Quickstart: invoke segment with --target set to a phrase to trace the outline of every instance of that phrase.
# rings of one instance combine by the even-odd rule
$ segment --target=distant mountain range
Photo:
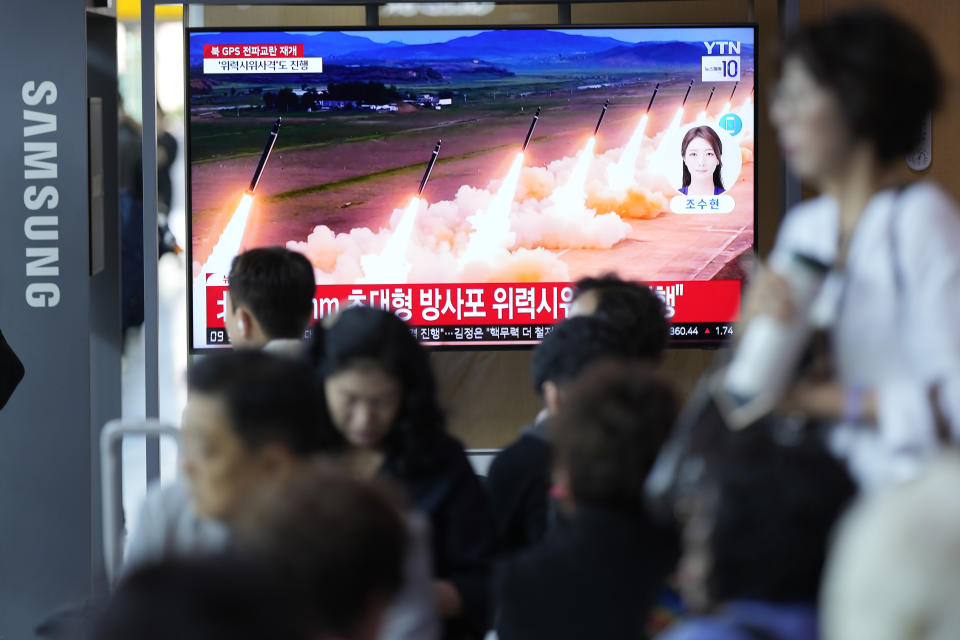
[[[193,34],[191,44],[264,44],[303,43],[307,56],[320,56],[338,65],[419,66],[439,61],[489,63],[511,70],[553,69],[560,68],[589,69],[672,67],[699,66],[699,59],[705,52],[702,44],[676,41],[631,43],[605,36],[585,36],[546,30],[493,30],[440,43],[424,44],[380,43],[361,36],[347,35],[340,32],[322,32],[315,35],[290,34],[279,32],[262,32],[253,37],[257,42],[252,42],[250,33]],[[191,46],[190,62],[193,67],[202,65],[202,46]],[[753,47],[744,44],[741,55],[749,59],[753,54]]]
[[[562,55],[567,57],[595,53],[619,46],[629,45],[629,43],[609,37],[597,37],[568,34],[554,31],[534,30],[520,32],[513,30],[496,30],[458,38],[442,43],[425,44],[358,50],[335,56],[339,59],[361,62],[373,59],[403,61],[417,60],[424,61],[455,59],[481,59],[496,62],[532,59]]]

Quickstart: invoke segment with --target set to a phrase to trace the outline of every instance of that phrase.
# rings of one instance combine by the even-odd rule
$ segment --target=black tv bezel
[[[552,25],[534,24],[441,26],[437,25],[346,26],[224,27],[189,27],[184,30],[184,104],[185,226],[186,232],[187,328],[188,354],[192,356],[213,353],[223,347],[194,347],[192,231],[192,164],[189,152],[191,135],[190,35],[197,33],[247,32],[287,32],[294,30],[299,32],[428,31],[558,30],[627,29],[693,29],[732,28],[751,29],[753,33],[753,65],[754,85],[753,114],[754,123],[753,200],[753,232],[752,253],[757,256],[759,191],[758,174],[759,157],[756,133],[756,125],[759,111],[756,91],[760,82],[757,64],[760,57],[757,22],[732,22],[728,23],[697,23]],[[525,344],[437,345],[420,342],[431,351],[499,351],[532,350],[539,342]],[[676,340],[671,337],[668,341],[668,349],[696,349],[713,350],[729,346],[732,338],[704,340]]]

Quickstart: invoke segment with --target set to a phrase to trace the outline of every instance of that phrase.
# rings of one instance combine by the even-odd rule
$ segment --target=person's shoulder
[[[522,432],[515,440],[497,454],[494,461],[511,461],[526,460],[531,456],[548,455],[550,451],[550,445],[548,441],[538,435],[526,432]]]
[[[503,588],[514,593],[537,592],[564,590],[569,587],[583,586],[582,580],[578,579],[577,570],[581,565],[576,559],[573,546],[567,536],[553,532],[549,536],[534,546],[514,554],[501,562],[498,567],[498,576]]]
[[[187,485],[183,480],[178,480],[166,485],[152,487],[144,497],[143,510],[154,515],[161,515],[173,519],[193,512]]]
[[[551,449],[550,445],[545,439],[530,433],[522,433],[519,437],[495,455],[489,470],[488,477],[495,478],[504,474],[512,475],[526,471],[540,473],[540,463],[547,463],[550,457]]]
[[[939,185],[931,181],[922,181],[913,184],[903,190],[902,195],[904,208],[910,210],[910,216],[923,216],[931,223],[939,225],[941,224],[954,225],[960,224],[960,209],[956,200]]]
[[[720,618],[710,617],[699,617],[675,624],[657,637],[657,640],[750,640],[751,638],[746,631],[739,629],[728,621]]]
[[[820,218],[827,219],[836,215],[836,203],[834,199],[825,195],[821,195],[804,200],[791,207],[786,213],[784,220],[784,224],[795,221],[801,223]]]
[[[800,203],[790,208],[784,217],[777,233],[775,252],[785,251],[805,254],[827,263],[832,262],[836,248],[837,211],[835,200],[826,196],[819,196]]]
[[[911,185],[902,191],[896,215],[892,222],[899,253],[903,254],[906,273],[922,278],[924,273],[928,273],[928,267],[939,269],[948,265],[955,265],[960,258],[957,248],[960,244],[960,208],[952,196],[934,182],[924,181]]]

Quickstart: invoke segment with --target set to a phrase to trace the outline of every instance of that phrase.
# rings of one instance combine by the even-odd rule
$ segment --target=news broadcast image
[[[227,346],[223,314],[231,260],[244,249],[280,245],[305,254],[314,266],[317,281],[316,320],[354,304],[377,306],[396,312],[425,344],[469,347],[535,344],[568,312],[576,279],[610,273],[649,284],[665,302],[675,343],[715,344],[729,338],[739,314],[742,276],[738,258],[753,251],[755,232],[754,29],[749,27],[460,30],[268,31],[189,31],[189,221],[192,270],[192,349]]]

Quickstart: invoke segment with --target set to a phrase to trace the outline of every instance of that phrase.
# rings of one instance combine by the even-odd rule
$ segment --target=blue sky
[[[646,28],[554,29],[563,33],[600,37],[609,37],[632,43],[655,41],[678,41],[697,42],[717,40],[735,40],[747,44],[753,44],[753,31],[749,28],[716,26],[707,28]],[[444,42],[457,38],[475,35],[489,30],[398,30],[342,31],[344,34],[363,37],[381,43],[397,41],[409,44],[424,44]],[[289,31],[293,35],[318,33],[305,31]]]
[[[737,40],[746,44],[752,44],[753,36],[752,29],[731,27],[714,27],[710,28],[670,28],[598,29],[555,29],[563,33],[602,37],[610,37],[627,42],[666,41],[685,41],[700,42],[706,40]],[[422,44],[444,42],[456,38],[480,34],[483,30],[428,30],[386,31],[343,31],[344,34],[364,37],[377,42],[399,41],[408,44]]]
[[[557,29],[557,31],[570,34],[589,35],[600,37],[604,36],[635,43],[653,41],[688,41],[696,42],[716,40],[737,40],[746,44],[752,44],[753,36],[752,28],[722,27],[711,27],[709,28],[648,28],[622,29]]]
[[[475,35],[484,32],[480,30],[464,30],[448,31],[415,30],[411,31],[343,31],[343,34],[364,37],[377,42],[386,43],[392,41],[397,41],[409,44],[427,44],[448,41],[457,38]]]

